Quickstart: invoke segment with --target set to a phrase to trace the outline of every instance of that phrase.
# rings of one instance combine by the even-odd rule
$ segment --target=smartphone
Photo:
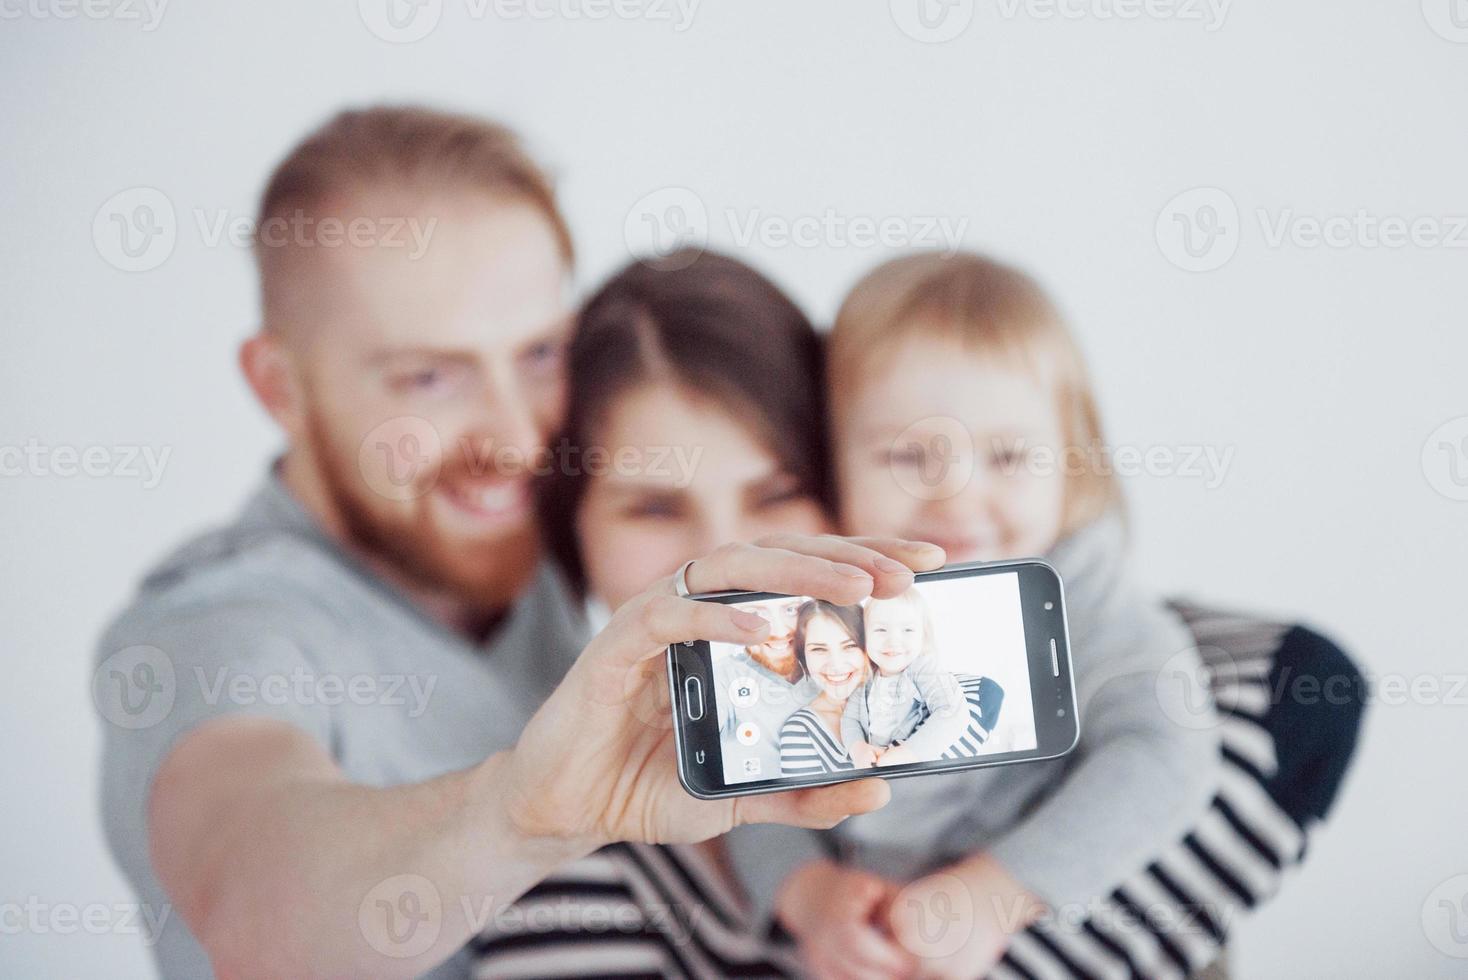
[[[916,575],[914,585],[901,596],[842,607],[807,597],[745,592],[704,593],[694,599],[737,605],[771,621],[771,635],[757,647],[693,640],[669,646],[667,663],[680,782],[693,797],[712,799],[779,791],[873,776],[899,777],[1056,758],[1072,750],[1079,734],[1062,580],[1052,567],[1039,559],[954,565]]]

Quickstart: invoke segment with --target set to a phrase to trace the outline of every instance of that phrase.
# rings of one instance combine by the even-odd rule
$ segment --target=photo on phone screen
[[[902,595],[842,607],[800,595],[723,599],[770,621],[770,637],[753,648],[724,643],[699,643],[701,659],[685,659],[675,686],[685,735],[680,752],[695,749],[686,769],[704,768],[704,781],[732,791],[776,781],[807,782],[962,766],[991,758],[1007,760],[1063,753],[1074,740],[1074,719],[1059,581],[1046,565],[1030,563],[1009,568],[954,570],[922,576]],[[1026,568],[1044,570],[1032,580],[1054,587],[1027,605],[1021,588]],[[1042,704],[1046,724],[1037,724],[1036,703]],[[718,773],[706,772],[716,757]]]

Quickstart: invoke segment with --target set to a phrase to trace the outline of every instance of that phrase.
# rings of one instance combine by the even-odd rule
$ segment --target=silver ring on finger
[[[687,581],[687,574],[689,569],[695,560],[688,560],[679,568],[675,576],[674,582],[676,594],[681,597],[687,597],[692,594]]]

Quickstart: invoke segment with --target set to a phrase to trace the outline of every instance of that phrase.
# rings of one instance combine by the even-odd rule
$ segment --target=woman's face
[[[945,548],[949,562],[995,559],[1043,554],[1055,543],[1062,527],[1065,483],[1062,428],[1051,389],[1027,372],[939,338],[909,337],[892,356],[868,366],[835,422],[837,466],[843,530],[853,534],[900,537],[933,542]]]
[[[684,563],[731,541],[748,541],[770,532],[824,533],[830,529],[821,508],[729,412],[712,400],[694,399],[672,386],[658,385],[627,393],[612,405],[596,438],[605,465],[592,474],[577,517],[577,532],[590,593],[614,609]]]
[[[822,614],[813,617],[807,624],[804,649],[806,670],[830,699],[843,703],[865,679],[866,654],[839,621],[827,615]]]
[[[867,651],[873,663],[883,675],[893,675],[905,670],[920,653],[924,643],[923,624],[917,608],[913,603],[899,599],[890,601],[875,600],[867,604],[864,617]]]

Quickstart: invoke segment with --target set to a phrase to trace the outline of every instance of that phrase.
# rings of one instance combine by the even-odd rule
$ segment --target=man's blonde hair
[[[568,265],[575,259],[570,230],[556,203],[552,181],[524,149],[513,130],[476,116],[413,106],[377,106],[340,112],[306,137],[277,165],[262,195],[256,221],[255,252],[260,271],[263,307],[268,327],[283,290],[275,253],[290,251],[272,243],[266,229],[299,213],[314,216],[365,190],[404,188],[412,191],[453,190],[480,191],[493,198],[530,204],[545,218]]]
[[[906,339],[917,336],[950,340],[975,353],[1009,359],[1052,386],[1066,446],[1056,447],[1057,465],[1063,462],[1066,481],[1062,533],[1072,532],[1121,502],[1120,488],[1109,466],[1097,466],[1104,444],[1096,401],[1080,349],[1054,304],[1030,275],[981,255],[961,252],[956,254],[920,253],[892,260],[874,269],[853,288],[839,310],[827,349],[833,414],[839,415],[876,356],[889,353]]]

